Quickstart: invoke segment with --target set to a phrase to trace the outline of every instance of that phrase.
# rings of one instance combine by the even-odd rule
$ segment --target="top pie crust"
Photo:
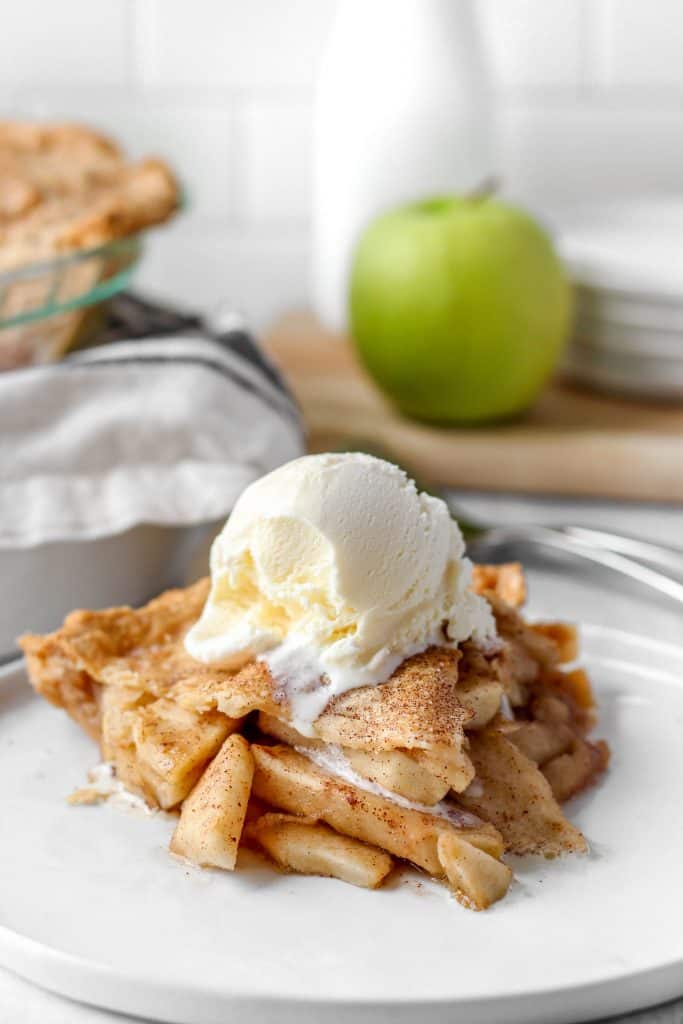
[[[584,736],[592,722],[590,690],[584,676],[564,671],[561,664],[571,650],[561,626],[531,626],[491,588],[483,592],[492,605],[504,644],[500,652],[488,655],[469,644],[454,649],[433,647],[405,661],[383,685],[354,689],[332,700],[314,725],[320,742],[374,754],[398,749],[436,766],[458,764],[464,783],[475,776],[473,784],[452,796],[462,806],[499,830],[509,851],[553,854],[587,848],[582,834],[566,820],[558,801],[569,795],[565,779],[577,760],[581,768],[575,788],[589,785],[607,763],[607,747],[590,743]],[[172,806],[184,794],[175,777],[163,778],[165,742],[177,754],[179,728],[184,746],[203,740],[209,758],[213,749],[253,711],[262,712],[259,721],[289,723],[289,710],[265,663],[253,660],[237,671],[198,663],[185,652],[183,637],[199,615],[208,594],[209,580],[202,580],[187,589],[170,591],[138,610],[124,607],[95,612],[77,611],[53,635],[22,637],[32,683],[51,702],[66,709],[101,745],[105,757],[113,761],[122,780],[152,803]],[[141,769],[141,743],[150,751],[150,735],[162,755],[152,774]],[[504,593],[523,595],[519,587],[511,589],[511,573],[501,576]],[[474,576],[485,585],[496,584],[498,577],[482,571]],[[515,713],[513,720],[500,713],[501,693]]]

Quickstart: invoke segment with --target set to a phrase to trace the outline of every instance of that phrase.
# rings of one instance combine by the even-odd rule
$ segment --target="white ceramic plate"
[[[569,346],[563,361],[564,372],[570,377],[593,388],[620,395],[631,395],[637,398],[658,398],[673,401],[683,398],[683,359],[676,360],[645,357],[626,353],[618,355],[608,350],[592,345],[588,345],[577,339]]]
[[[678,197],[658,199],[635,197],[629,200],[583,204],[558,211],[554,217],[558,245],[575,282],[590,288],[636,296],[645,301],[680,303],[683,296],[683,266],[680,259],[680,235],[683,228],[683,204]]]
[[[551,862],[530,859],[514,864],[517,880],[507,899],[486,913],[465,912],[442,888],[408,869],[380,892],[365,892],[335,881],[278,875],[252,857],[236,875],[190,869],[165,852],[172,821],[112,806],[68,807],[63,800],[97,758],[94,747],[64,715],[30,694],[22,670],[10,671],[0,681],[0,764],[2,768],[2,824],[0,828],[0,963],[49,989],[102,1006],[171,1022],[263,1024],[337,1022],[507,1022],[570,1022],[631,1010],[683,994],[683,818],[679,788],[683,770],[683,650],[598,627],[584,628],[584,646],[601,701],[601,732],[613,745],[613,763],[605,782],[570,806],[570,813],[591,840],[591,856]]]
[[[676,332],[670,332],[652,328],[646,329],[623,324],[616,324],[604,319],[587,316],[579,316],[576,321],[574,331],[575,339],[585,345],[610,354],[616,359],[626,356],[634,356],[649,360],[654,363],[680,365],[683,361],[683,330]]]

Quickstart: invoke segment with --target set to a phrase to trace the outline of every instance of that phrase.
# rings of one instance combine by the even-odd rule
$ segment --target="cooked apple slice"
[[[564,802],[584,789],[607,767],[609,756],[607,745],[602,741],[590,743],[576,736],[572,748],[548,761],[542,768],[543,773],[549,783],[557,802]]]
[[[216,867],[232,871],[235,867],[237,852],[247,810],[254,771],[254,761],[247,741],[240,734],[233,734],[226,741],[182,806],[180,818],[170,843],[171,852],[185,858],[202,867]]]
[[[588,849],[585,839],[578,829],[566,819],[553,794],[550,785],[536,764],[502,733],[494,729],[489,729],[470,735],[470,752],[476,771],[474,783],[457,798],[463,806],[496,826],[503,835],[506,851],[521,854],[541,854],[547,857],[553,857],[565,852],[584,852]]]
[[[505,895],[514,875],[509,867],[485,851],[474,846],[455,834],[443,832],[438,838],[437,852],[450,886],[459,902],[469,909],[482,910],[499,900]]]
[[[357,774],[413,802],[431,806],[440,801],[448,792],[451,787],[450,778],[444,778],[444,772],[432,772],[429,761],[418,761],[418,754],[430,752],[394,750],[374,752],[342,747],[339,749]],[[323,741],[309,738],[297,732],[292,726],[262,712],[258,718],[260,730],[297,749],[304,748],[323,752],[329,748]]]
[[[510,731],[506,733],[508,739],[531,760],[540,765],[566,752],[572,745],[574,741],[574,733],[570,727],[562,723],[554,725],[544,722],[531,720],[520,722],[518,727],[511,727]]]
[[[216,753],[227,736],[239,728],[241,720],[229,718],[216,710],[200,714],[165,698],[161,698],[137,711],[132,731],[135,747],[137,768],[162,808],[169,809],[180,803],[188,794],[200,776],[206,764]]]
[[[412,758],[433,776],[441,781],[448,789],[457,793],[467,788],[474,776],[474,768],[467,752],[468,748],[468,740],[463,737],[450,746],[438,745],[429,750],[415,750],[410,752]]]
[[[467,724],[468,731],[480,729],[489,723],[499,711],[503,692],[503,685],[496,679],[474,679],[462,681],[458,691],[459,702],[472,713],[472,717]]]
[[[497,857],[503,853],[502,839],[497,829],[475,818],[463,817],[463,825],[414,809],[401,806],[391,800],[368,792],[329,774],[292,749],[284,746],[267,747],[254,744],[252,749],[256,765],[254,780],[254,794],[268,804],[299,816],[322,820],[336,831],[414,863],[436,877],[443,877],[444,870],[437,854],[437,839],[442,832],[452,832]]]
[[[247,828],[246,833],[251,841],[257,844],[283,869],[304,874],[333,877],[361,887],[375,889],[381,884],[393,867],[393,859],[382,850],[338,833],[326,825],[313,819],[268,812]]]

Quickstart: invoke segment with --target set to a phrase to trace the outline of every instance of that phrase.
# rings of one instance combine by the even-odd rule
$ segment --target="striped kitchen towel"
[[[108,343],[77,353],[61,363],[0,374],[0,547],[24,547],[55,540],[90,539],[117,533],[138,524],[191,525],[225,518],[241,490],[256,478],[303,452],[303,434],[297,407],[277,370],[268,362],[237,317],[223,317],[220,326],[167,310],[129,296],[117,301],[118,319],[111,319],[103,335]]]

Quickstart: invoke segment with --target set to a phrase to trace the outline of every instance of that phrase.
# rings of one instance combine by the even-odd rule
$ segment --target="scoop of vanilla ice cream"
[[[360,453],[312,455],[289,462],[245,489],[211,551],[212,589],[201,617],[185,638],[187,650],[197,661],[236,665],[255,656],[265,660],[287,699],[295,726],[310,736],[312,723],[332,697],[353,688],[385,681],[403,660],[433,644],[454,645],[469,638],[486,645],[495,639],[495,625],[488,603],[470,590],[471,564],[464,556],[463,537],[443,501],[419,491],[403,471],[388,462]]]

